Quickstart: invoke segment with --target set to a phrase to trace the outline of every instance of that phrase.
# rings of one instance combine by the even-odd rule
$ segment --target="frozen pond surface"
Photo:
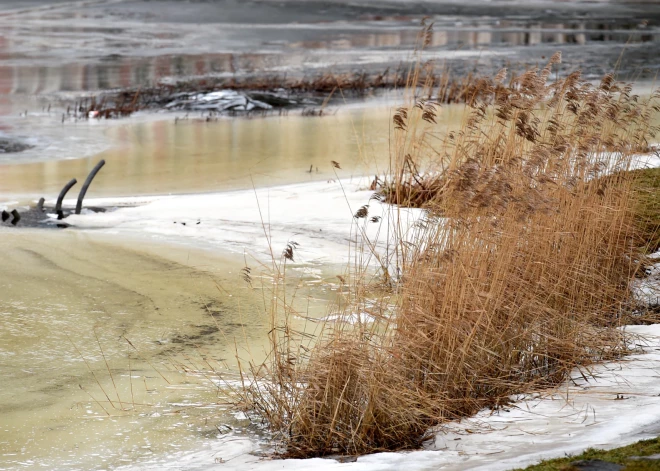
[[[659,37],[660,4],[652,2],[642,4],[614,1],[610,2],[416,1],[353,2],[343,1],[198,0],[182,3],[174,0],[108,0],[102,1],[38,2],[3,2],[0,17],[0,94],[65,93],[144,85],[175,76],[298,75],[313,73],[372,70],[380,72],[410,59],[422,17],[436,23],[425,57],[445,64],[458,74],[471,71],[489,74],[505,64],[514,69],[540,62],[560,48],[563,54],[565,71],[582,67],[586,75],[599,76],[614,69],[623,49],[627,50],[618,68],[624,77],[654,77],[658,69],[657,52]]]
[[[512,68],[539,61],[560,49],[563,53],[562,71],[581,67],[593,77],[610,70],[625,46],[621,75],[649,79],[658,71],[660,5],[619,2],[569,2],[283,1],[197,0],[184,3],[172,0],[0,1],[0,139],[14,139],[34,147],[19,153],[0,154],[0,201],[24,204],[42,196],[52,199],[69,178],[81,180],[101,157],[108,161],[88,192],[89,204],[128,204],[136,207],[70,218],[77,230],[57,231],[3,227],[0,315],[0,469],[272,469],[347,468],[356,469],[498,469],[520,464],[519,456],[529,461],[590,446],[617,444],[657,432],[660,415],[654,374],[659,361],[651,350],[624,363],[604,365],[599,383],[574,385],[568,401],[559,393],[550,400],[529,399],[501,416],[480,415],[443,435],[426,451],[363,457],[349,465],[327,460],[272,462],[251,454],[262,447],[256,430],[226,410],[229,391],[216,389],[214,368],[234,380],[237,347],[246,357],[264,355],[265,323],[263,292],[248,289],[239,272],[246,263],[254,267],[269,258],[261,226],[264,215],[272,221],[272,241],[278,253],[290,239],[301,244],[293,271],[307,316],[322,318],[335,295],[354,229],[353,212],[369,201],[368,176],[386,169],[392,100],[370,96],[371,103],[343,107],[322,118],[281,117],[209,121],[193,115],[174,124],[174,115],[136,115],[122,122],[60,122],[68,100],[103,89],[142,86],[183,77],[273,75],[307,76],[327,72],[383,71],[409,59],[423,16],[436,23],[425,57],[443,63],[452,71],[490,73],[506,63]],[[442,107],[441,126],[453,127],[460,117],[451,107]],[[370,224],[364,234],[384,245],[379,224]],[[640,329],[657,348],[657,328]],[[406,213],[405,225],[411,225],[418,214]],[[341,162],[341,171],[333,171],[330,160]],[[369,211],[383,211],[373,200]],[[612,402],[618,392],[629,399]],[[616,417],[625,411],[626,423]]]
[[[93,469],[112,468],[152,456],[163,456],[176,449],[194,449],[235,427],[244,428],[227,409],[231,393],[223,384],[237,380],[237,356],[244,360],[264,358],[268,316],[258,280],[252,290],[242,279],[239,271],[246,261],[205,251],[127,237],[24,229],[20,232],[1,230],[0,248],[5,255],[0,278],[3,294],[0,304],[0,410],[3,419],[0,428],[0,470],[31,469]],[[298,267],[291,270],[292,283],[298,283],[300,302],[306,315],[320,317],[326,313],[326,303],[336,295],[332,281],[338,267]],[[255,281],[259,279],[259,269],[253,265]],[[301,320],[299,328],[315,328]]]

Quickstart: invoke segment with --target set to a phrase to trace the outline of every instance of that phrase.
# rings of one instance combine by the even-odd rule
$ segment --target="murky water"
[[[214,123],[198,117],[176,122],[172,119],[131,124],[109,125],[104,131],[112,149],[89,158],[0,166],[0,193],[55,198],[64,184],[72,178],[82,181],[99,159],[104,158],[107,163],[94,182],[88,196],[99,196],[204,192],[279,185],[298,182],[336,178],[330,162],[340,161],[343,176],[371,174],[386,170],[389,157],[389,138],[391,127],[391,108],[383,106],[336,110],[336,114],[315,118],[296,116],[248,119],[221,119]],[[460,107],[443,107],[439,114],[439,126],[455,125],[461,117]],[[90,125],[83,123],[69,127]],[[16,159],[25,158],[17,154]]]
[[[0,469],[103,469],[148,456],[195,446],[198,441],[212,439],[237,422],[226,410],[229,393],[221,381],[217,390],[213,381],[236,379],[236,357],[263,359],[268,321],[262,292],[251,288],[240,278],[240,262],[195,250],[113,238],[73,232],[24,230],[19,233],[4,230],[0,239],[0,249],[4,255],[0,283],[4,290],[0,304],[0,415]],[[296,281],[304,284],[299,296],[310,314],[323,313],[333,290],[317,289],[312,298],[303,280],[322,281],[322,271],[302,272]]]
[[[330,160],[342,161],[348,171],[361,174],[383,163],[388,157],[389,110],[379,109],[340,110],[337,114],[318,118],[305,118],[298,116],[246,119],[221,119],[216,122],[207,122],[198,115],[175,123],[173,119],[132,124],[109,125],[104,131],[112,146],[110,150],[86,159],[49,162],[3,167],[0,192],[55,195],[70,178],[82,179],[101,157],[108,163],[94,183],[92,190],[94,195],[186,193],[248,188],[254,183],[258,186],[275,185],[314,179],[334,178],[330,168]],[[83,122],[77,126],[89,126]]]

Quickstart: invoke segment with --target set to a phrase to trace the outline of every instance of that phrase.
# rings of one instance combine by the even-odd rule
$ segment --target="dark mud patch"
[[[14,226],[28,228],[47,228],[49,229],[70,227],[66,220],[67,217],[73,213],[73,209],[64,209],[62,215],[62,219],[57,219],[55,213],[55,208],[51,206],[45,206],[41,207],[35,205],[33,206],[16,208],[20,218]],[[82,213],[92,213],[105,212],[115,208],[97,207],[85,207]],[[4,226],[11,226],[11,221],[15,219],[11,217],[4,221]]]
[[[394,69],[389,68],[377,73],[360,72],[341,74],[328,73],[302,78],[279,76],[248,76],[240,78],[205,78],[177,81],[173,83],[159,83],[152,87],[127,89],[104,93],[83,99],[75,104],[75,115],[84,118],[112,118],[126,116],[140,110],[201,112],[203,117],[206,112],[208,122],[216,115],[234,116],[275,115],[287,114],[292,110],[298,110],[302,116],[323,116],[325,106],[337,106],[375,95],[381,91],[409,88],[408,67],[402,65]],[[471,73],[455,78],[427,67],[418,78],[418,85],[432,83],[437,92],[432,98],[441,103],[447,104],[464,102],[470,98],[477,81],[476,75]]]
[[[214,300],[210,300],[206,302],[202,302],[198,303],[203,312],[210,316],[216,320],[222,317],[226,312],[222,307],[221,303]]]
[[[185,333],[180,332],[173,335],[169,340],[170,343],[188,347],[193,347],[197,346],[201,343],[209,343],[215,338],[215,334],[219,333],[226,327],[231,330],[237,327],[233,323],[225,324],[221,324],[217,322],[226,314],[226,310],[222,306],[220,302],[211,299],[196,303],[203,312],[212,318],[212,324],[199,324],[190,326],[190,331]]]
[[[171,343],[176,344],[182,344],[188,346],[193,346],[201,340],[205,340],[210,337],[219,332],[220,330],[217,326],[213,325],[195,325],[195,332],[190,334],[177,334],[171,338]]]

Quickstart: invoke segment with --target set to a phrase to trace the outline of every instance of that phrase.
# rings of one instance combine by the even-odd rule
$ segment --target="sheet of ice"
[[[640,352],[620,360],[591,367],[593,376],[586,380],[577,370],[569,381],[547,394],[522,397],[506,410],[495,413],[483,411],[471,418],[446,426],[426,449],[412,452],[380,453],[359,457],[356,462],[340,463],[332,459],[272,460],[251,454],[260,445],[253,439],[232,434],[208,443],[205,448],[194,452],[174,454],[151,461],[119,468],[126,471],[180,469],[193,470],[244,470],[267,471],[273,470],[358,471],[417,470],[469,470],[492,471],[505,470],[537,462],[542,459],[578,453],[589,447],[612,448],[657,435],[660,431],[660,325],[626,327],[626,331],[643,336],[634,343],[639,346]]]
[[[278,259],[288,242],[297,242],[294,258],[297,263],[315,264],[324,263],[345,263],[349,257],[356,257],[355,246],[363,247],[371,264],[380,263],[368,255],[372,248],[381,258],[381,263],[390,264],[392,241],[397,238],[408,240],[424,213],[419,209],[394,209],[372,198],[374,192],[368,189],[369,179],[333,180],[250,190],[219,193],[153,197],[85,199],[85,206],[113,206],[118,208],[104,213],[88,213],[69,216],[65,222],[82,229],[99,229],[116,233],[126,232],[200,246],[224,249],[238,253],[248,252],[266,261],[270,261],[271,253]],[[660,166],[660,155],[644,154],[635,158],[634,167],[639,168]],[[364,206],[367,210],[365,217],[358,218],[354,215]],[[64,205],[75,206],[75,200],[66,200]]]
[[[656,150],[652,153],[646,154],[642,154],[635,157],[632,166],[633,169],[654,168],[660,167],[660,144],[655,144],[651,146]]]
[[[649,259],[659,261],[647,267],[646,268],[646,277],[633,280],[630,286],[634,296],[640,303],[650,306],[656,306],[660,305],[660,250],[648,256]]]
[[[318,320],[321,322],[341,322],[350,324],[367,323],[373,322],[374,318],[372,315],[367,312],[361,312],[359,313],[339,314],[335,314],[323,317]]]
[[[140,205],[133,207],[123,207],[103,213],[91,213],[69,216],[65,222],[82,229],[93,229],[119,233],[136,233],[183,243],[209,247],[217,247],[239,253],[248,252],[266,261],[270,261],[271,253],[278,259],[289,241],[298,243],[294,255],[295,262],[308,264],[329,263],[345,263],[351,255],[348,248],[365,243],[369,254],[369,247],[375,248],[383,257],[387,257],[388,243],[394,236],[394,231],[401,231],[404,237],[414,229],[414,223],[423,215],[422,211],[405,209],[395,210],[371,198],[374,192],[368,190],[368,180],[316,182],[261,189],[221,193],[144,198],[86,199],[86,206],[110,205],[115,206]],[[367,216],[359,218],[353,217],[362,206],[367,206]],[[65,205],[74,206],[76,201],[68,200]]]

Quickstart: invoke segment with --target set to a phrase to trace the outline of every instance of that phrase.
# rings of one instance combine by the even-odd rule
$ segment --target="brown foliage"
[[[304,355],[291,355],[295,335],[274,336],[271,362],[253,371],[255,379],[245,388],[245,401],[267,421],[288,456],[354,454],[419,446],[433,426],[508,402],[510,395],[557,384],[575,367],[617,356],[626,350],[621,331],[615,329],[630,308],[629,282],[637,270],[634,216],[637,195],[632,184],[636,174],[628,172],[636,152],[646,147],[646,140],[659,132],[650,125],[659,94],[645,100],[631,94],[631,88],[607,75],[597,87],[585,82],[577,71],[564,79],[549,81],[553,65],[561,59],[555,54],[545,68],[531,70],[503,85],[506,72],[501,70],[493,80],[481,79],[468,97],[463,127],[439,140],[418,129],[421,120],[434,124],[441,100],[420,99],[415,92],[409,106],[399,108],[393,118],[392,172],[384,182],[378,178],[383,196],[393,205],[423,207],[427,216],[415,229],[413,242],[395,242],[396,264],[401,274],[385,273],[390,289],[372,294],[359,279],[339,311],[347,318],[358,314],[358,323],[327,326]],[[373,317],[373,323],[360,320],[365,311]],[[366,209],[354,217],[367,217]]]

